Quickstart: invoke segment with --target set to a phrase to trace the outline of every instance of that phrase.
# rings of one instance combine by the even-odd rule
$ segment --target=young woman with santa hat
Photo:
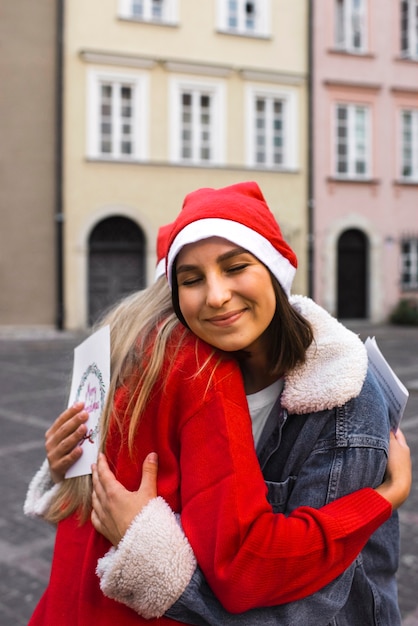
[[[306,298],[288,299],[297,262],[255,183],[244,183],[220,190],[200,190],[189,195],[171,231],[167,265],[175,310],[180,319],[201,341],[177,325],[167,328],[163,318],[154,334],[145,333],[139,363],[147,369],[145,354],[152,365],[139,377],[136,360],[121,371],[112,409],[105,417],[106,453],[119,480],[129,490],[137,489],[143,460],[151,450],[159,454],[159,494],[165,498],[152,500],[136,518],[119,544],[127,516],[118,528],[117,546],[100,560],[98,570],[104,592],[124,605],[100,596],[93,577],[96,560],[106,553],[106,540],[95,533],[88,521],[78,528],[73,514],[59,522],[50,586],[30,624],[52,623],[62,607],[76,612],[79,623],[142,623],[124,604],[149,616],[161,615],[183,591],[195,567],[193,556],[166,504],[181,515],[182,525],[208,583],[227,609],[234,612],[296,600],[322,588],[349,565],[373,531],[390,515],[392,508],[384,496],[396,506],[407,496],[410,480],[407,469],[397,488],[390,482],[376,489],[385,473],[390,428],[382,395],[367,369],[367,357],[361,342]],[[107,535],[106,465],[95,471],[94,526]],[[349,580],[337,594],[320,601],[322,618],[333,613],[352,588]],[[274,510],[282,508],[290,516],[274,515],[265,498],[265,489],[253,445],[255,441]],[[401,437],[392,441],[398,463],[409,465],[409,457]],[[387,543],[379,547],[382,556],[392,556],[392,526],[386,527]],[[183,614],[172,616],[183,623],[200,623],[208,617]],[[359,492],[327,504],[327,500],[364,486]],[[254,623],[254,615],[246,614],[239,623]],[[245,415],[246,389],[252,422]],[[386,594],[384,572],[378,572]],[[291,442],[284,456],[281,445]],[[309,499],[314,508],[302,506]],[[149,372],[155,377],[146,385]]]

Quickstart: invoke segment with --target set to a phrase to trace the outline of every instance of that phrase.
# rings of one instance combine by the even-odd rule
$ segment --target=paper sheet
[[[392,429],[396,431],[403,415],[409,395],[408,391],[393,370],[381,352],[374,337],[372,338],[368,337],[364,343],[368,353],[370,366],[378,380],[389,406],[390,421]]]
[[[78,444],[83,447],[83,454],[66,473],[66,478],[91,474],[91,464],[96,462],[98,453],[100,418],[105,404],[110,382],[110,331],[109,326],[105,326],[96,332],[74,349],[74,359],[72,381],[69,399],[69,406],[79,401],[85,403],[85,410],[90,414],[86,424],[88,429],[86,435]]]

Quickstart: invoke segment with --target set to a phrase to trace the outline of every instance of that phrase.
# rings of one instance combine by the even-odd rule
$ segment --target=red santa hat
[[[173,222],[160,227],[158,231],[157,238],[157,263],[155,271],[155,276],[154,280],[157,281],[160,277],[164,275],[166,271],[166,260],[168,245],[169,237],[171,230],[173,226]]]
[[[215,236],[222,237],[243,248],[259,259],[271,271],[289,297],[292,283],[297,267],[297,256],[283,238],[280,228],[268,206],[258,185],[254,182],[245,182],[218,189],[206,188],[199,189],[187,195],[184,201],[182,210],[172,225],[168,243],[167,275],[170,286],[172,286],[173,265],[178,254],[185,245]]]

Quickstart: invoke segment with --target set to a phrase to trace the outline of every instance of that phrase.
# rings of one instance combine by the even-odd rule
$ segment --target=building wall
[[[0,325],[53,325],[55,317],[55,237],[54,204],[55,184],[54,180],[55,86],[55,5],[45,0],[34,3],[2,2],[0,25],[2,48],[0,59],[1,87],[0,112],[1,160],[0,208]]]
[[[331,0],[319,0],[314,3],[314,147],[315,225],[314,229],[315,261],[315,298],[332,313],[337,314],[337,245],[339,236],[345,229],[358,228],[366,234],[370,247],[368,278],[368,317],[374,321],[384,321],[403,294],[400,286],[401,238],[406,232],[417,231],[416,210],[418,203],[418,185],[400,181],[400,111],[404,106],[418,107],[418,64],[416,60],[402,59],[400,53],[400,3],[389,0],[368,0],[367,5],[367,48],[364,54],[352,54],[337,50],[335,44],[335,3]],[[352,103],[370,106],[371,116],[371,173],[368,181],[341,181],[335,176],[334,151],[335,132],[334,109],[336,103]]]
[[[155,240],[159,226],[172,220],[180,209],[184,196],[191,190],[205,186],[219,187],[245,180],[256,180],[300,260],[300,269],[295,282],[295,292],[306,292],[306,225],[307,121],[306,98],[307,29],[306,2],[271,2],[273,32],[270,37],[260,38],[227,35],[216,30],[215,2],[197,3],[193,0],[180,0],[177,25],[164,26],[121,19],[117,14],[117,2],[112,0],[72,0],[66,4],[65,88],[65,164],[64,175],[66,324],[69,329],[86,326],[88,305],[88,240],[93,227],[107,216],[120,215],[128,217],[137,223],[145,233],[148,284],[153,281],[155,262]],[[148,86],[148,149],[146,157],[132,162],[116,162],[88,156],[89,126],[89,79],[96,72],[143,77]],[[170,137],[173,111],[169,85],[176,79],[192,82],[213,82],[222,86],[225,138],[221,163],[211,166],[175,164],[170,159]],[[261,89],[281,90],[295,98],[296,132],[289,139],[294,147],[295,166],[281,171],[250,167],[246,163],[246,106],[248,85]]]

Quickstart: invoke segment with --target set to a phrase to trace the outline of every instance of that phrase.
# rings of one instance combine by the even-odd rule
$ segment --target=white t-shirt
[[[281,392],[284,384],[283,378],[279,380],[262,390],[253,394],[247,395],[247,400],[252,422],[252,427],[255,446],[257,446],[257,444],[262,432],[269,414]]]

